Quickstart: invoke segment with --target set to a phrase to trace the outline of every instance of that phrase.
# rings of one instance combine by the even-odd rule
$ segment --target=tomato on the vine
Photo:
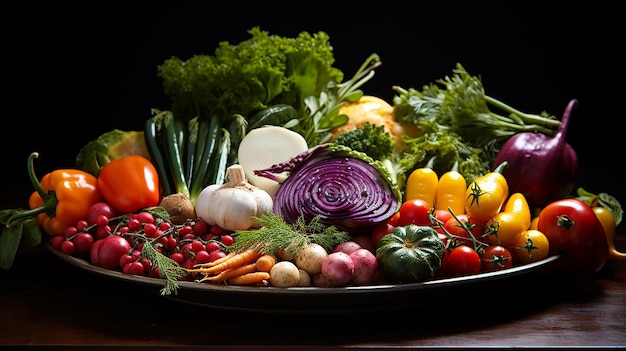
[[[456,247],[449,253],[446,265],[449,275],[458,276],[476,274],[480,272],[482,265],[480,256],[473,248],[466,245],[461,245]]]
[[[491,245],[483,249],[481,256],[481,271],[485,272],[494,271],[500,270],[512,267],[513,263],[513,258],[511,252],[506,248],[500,245]]]
[[[413,200],[408,200],[402,203],[399,212],[400,213],[398,223],[399,221],[399,226],[405,226],[410,224],[423,225],[431,226],[430,213],[432,207],[425,201],[421,199],[411,199]]]
[[[517,261],[525,264],[535,262],[544,259],[548,257],[551,243],[549,241],[547,236],[539,230],[529,229],[519,234],[510,249]]]
[[[444,229],[456,240],[460,243],[473,247],[474,245],[470,233],[474,236],[475,239],[479,239],[483,231],[483,227],[479,224],[474,223],[471,219],[468,214],[461,214],[456,216],[456,218],[451,216],[444,224]]]
[[[454,218],[453,217],[449,210],[437,209],[433,212],[435,217],[438,222],[433,223],[433,227],[435,228],[437,232],[442,233],[443,233],[443,230],[439,227],[443,227],[443,226],[450,218]]]
[[[550,244],[550,253],[565,253],[570,267],[580,272],[591,273],[599,271],[607,262],[609,254],[609,245],[601,223],[592,207],[583,201],[573,198],[566,198],[549,203],[540,213],[537,225],[537,229],[546,235]]]
[[[528,229],[529,224],[521,215],[511,212],[502,211],[495,215],[486,225],[486,232],[490,234],[486,238],[487,242],[494,245],[501,245],[507,247],[511,246],[522,232]]]

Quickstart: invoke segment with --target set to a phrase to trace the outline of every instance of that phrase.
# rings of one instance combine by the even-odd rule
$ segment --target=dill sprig
[[[142,254],[158,267],[160,276],[165,280],[165,285],[161,290],[161,295],[177,294],[178,288],[178,281],[187,271],[170,258],[158,252],[151,242],[147,242],[143,245]]]
[[[260,217],[255,217],[254,221],[261,227],[257,229],[243,230],[236,231],[232,234],[235,239],[234,243],[227,247],[228,250],[240,251],[253,248],[259,250],[264,253],[274,254],[278,249],[285,250],[290,254],[296,254],[301,248],[310,243],[317,243],[329,251],[337,244],[350,240],[350,236],[347,232],[338,230],[335,226],[328,226],[321,222],[322,216],[318,214],[307,222],[304,216],[300,216],[295,223],[288,223],[281,217],[269,210]]]

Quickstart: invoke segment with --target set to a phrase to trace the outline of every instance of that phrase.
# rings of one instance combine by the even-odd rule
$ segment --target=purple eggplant
[[[566,141],[566,134],[570,118],[573,111],[578,105],[578,101],[574,98],[568,104],[563,114],[560,125],[555,134],[551,136],[541,133],[525,132],[516,134],[508,139],[501,148],[494,162],[495,166],[505,161],[510,165],[504,170],[503,174],[508,182],[511,193],[521,192],[526,198],[531,207],[542,207],[558,199],[568,196],[575,186],[578,169],[578,158],[576,152]]]

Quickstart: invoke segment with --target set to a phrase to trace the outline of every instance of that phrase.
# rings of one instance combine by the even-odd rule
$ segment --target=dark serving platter
[[[197,306],[219,309],[271,313],[305,313],[310,314],[378,311],[418,306],[427,304],[440,303],[458,298],[460,294],[466,297],[488,291],[496,285],[500,285],[550,273],[562,256],[555,255],[540,261],[503,270],[466,276],[432,280],[419,283],[360,286],[352,286],[336,288],[298,287],[289,288],[232,286],[184,281],[178,282],[179,287],[176,294],[162,295],[166,299]],[[121,280],[133,284],[143,285],[155,293],[160,294],[165,282],[161,279],[127,274],[95,266],[85,260],[64,254],[46,243],[46,247],[55,255],[66,262],[83,270],[106,277]]]

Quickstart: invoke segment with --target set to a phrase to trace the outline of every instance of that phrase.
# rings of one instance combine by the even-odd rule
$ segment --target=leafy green
[[[480,77],[472,76],[458,63],[452,77],[447,76],[423,87],[421,91],[412,88],[407,90],[397,86],[392,87],[399,94],[394,97],[394,116],[396,120],[414,123],[423,134],[417,138],[405,140],[410,153],[414,153],[414,161],[418,164],[427,162],[432,156],[436,156],[435,171],[442,172],[449,170],[455,162],[459,161],[459,170],[469,182],[476,177],[488,172],[500,148],[509,137],[519,132],[536,132],[552,135],[561,123],[555,117],[544,112],[537,114],[524,113],[492,97],[486,95]]]
[[[413,162],[406,161],[413,157],[396,148],[395,143],[388,132],[386,131],[384,126],[379,126],[366,122],[361,127],[350,130],[338,135],[333,143],[346,146],[353,150],[365,153],[372,158],[381,162],[387,169],[397,185],[403,190],[406,180],[407,167],[411,167]]]
[[[158,68],[157,73],[162,78],[164,91],[171,99],[171,109],[176,117],[186,120],[196,117],[203,118],[218,117],[221,126],[230,131],[232,138],[231,150],[236,151],[242,135],[242,121],[233,122],[236,116],[243,116],[248,127],[258,125],[253,118],[260,111],[274,105],[288,105],[295,109],[297,118],[290,120],[283,125],[302,134],[311,147],[329,139],[328,132],[331,128],[347,123],[347,117],[337,114],[343,101],[356,101],[363,93],[358,89],[373,76],[373,69],[380,64],[378,56],[372,55],[352,79],[343,83],[344,73],[334,66],[333,50],[327,34],[323,32],[314,33],[302,32],[295,38],[272,35],[255,27],[248,31],[252,38],[236,44],[221,42],[212,55],[195,55],[186,60],[174,56],[164,61]],[[236,162],[236,152],[231,152],[229,164]],[[239,129],[233,132],[233,125]]]
[[[227,247],[228,250],[239,251],[252,248],[257,249],[264,253],[274,253],[281,248],[289,253],[295,255],[301,248],[310,243],[316,243],[324,247],[327,251],[331,251],[333,247],[342,242],[350,240],[350,235],[346,232],[338,230],[335,226],[329,226],[321,223],[322,215],[317,215],[307,222],[304,216],[300,216],[296,222],[292,224],[287,223],[284,219],[273,212],[270,211],[265,213],[260,217],[255,217],[255,221],[260,227],[259,229],[235,231],[232,235],[236,239],[234,243]]]
[[[186,270],[173,260],[158,251],[153,245],[161,245],[154,241],[148,241],[142,248],[142,255],[150,260],[150,261],[155,263],[159,270],[160,278],[165,279],[165,285],[160,292],[163,295],[178,294],[178,281],[186,272]]]
[[[31,216],[9,223],[13,216],[27,210],[21,209],[6,209],[0,211],[0,223],[4,226],[0,237],[0,268],[7,270],[11,268],[20,245],[21,244],[31,247],[39,245],[41,241],[41,231],[35,217]]]
[[[587,203],[592,207],[600,206],[605,208],[609,210],[613,216],[617,227],[622,221],[624,213],[620,202],[613,196],[607,193],[601,193],[597,194],[591,193],[587,191],[583,188],[579,187],[576,192],[578,199]]]

